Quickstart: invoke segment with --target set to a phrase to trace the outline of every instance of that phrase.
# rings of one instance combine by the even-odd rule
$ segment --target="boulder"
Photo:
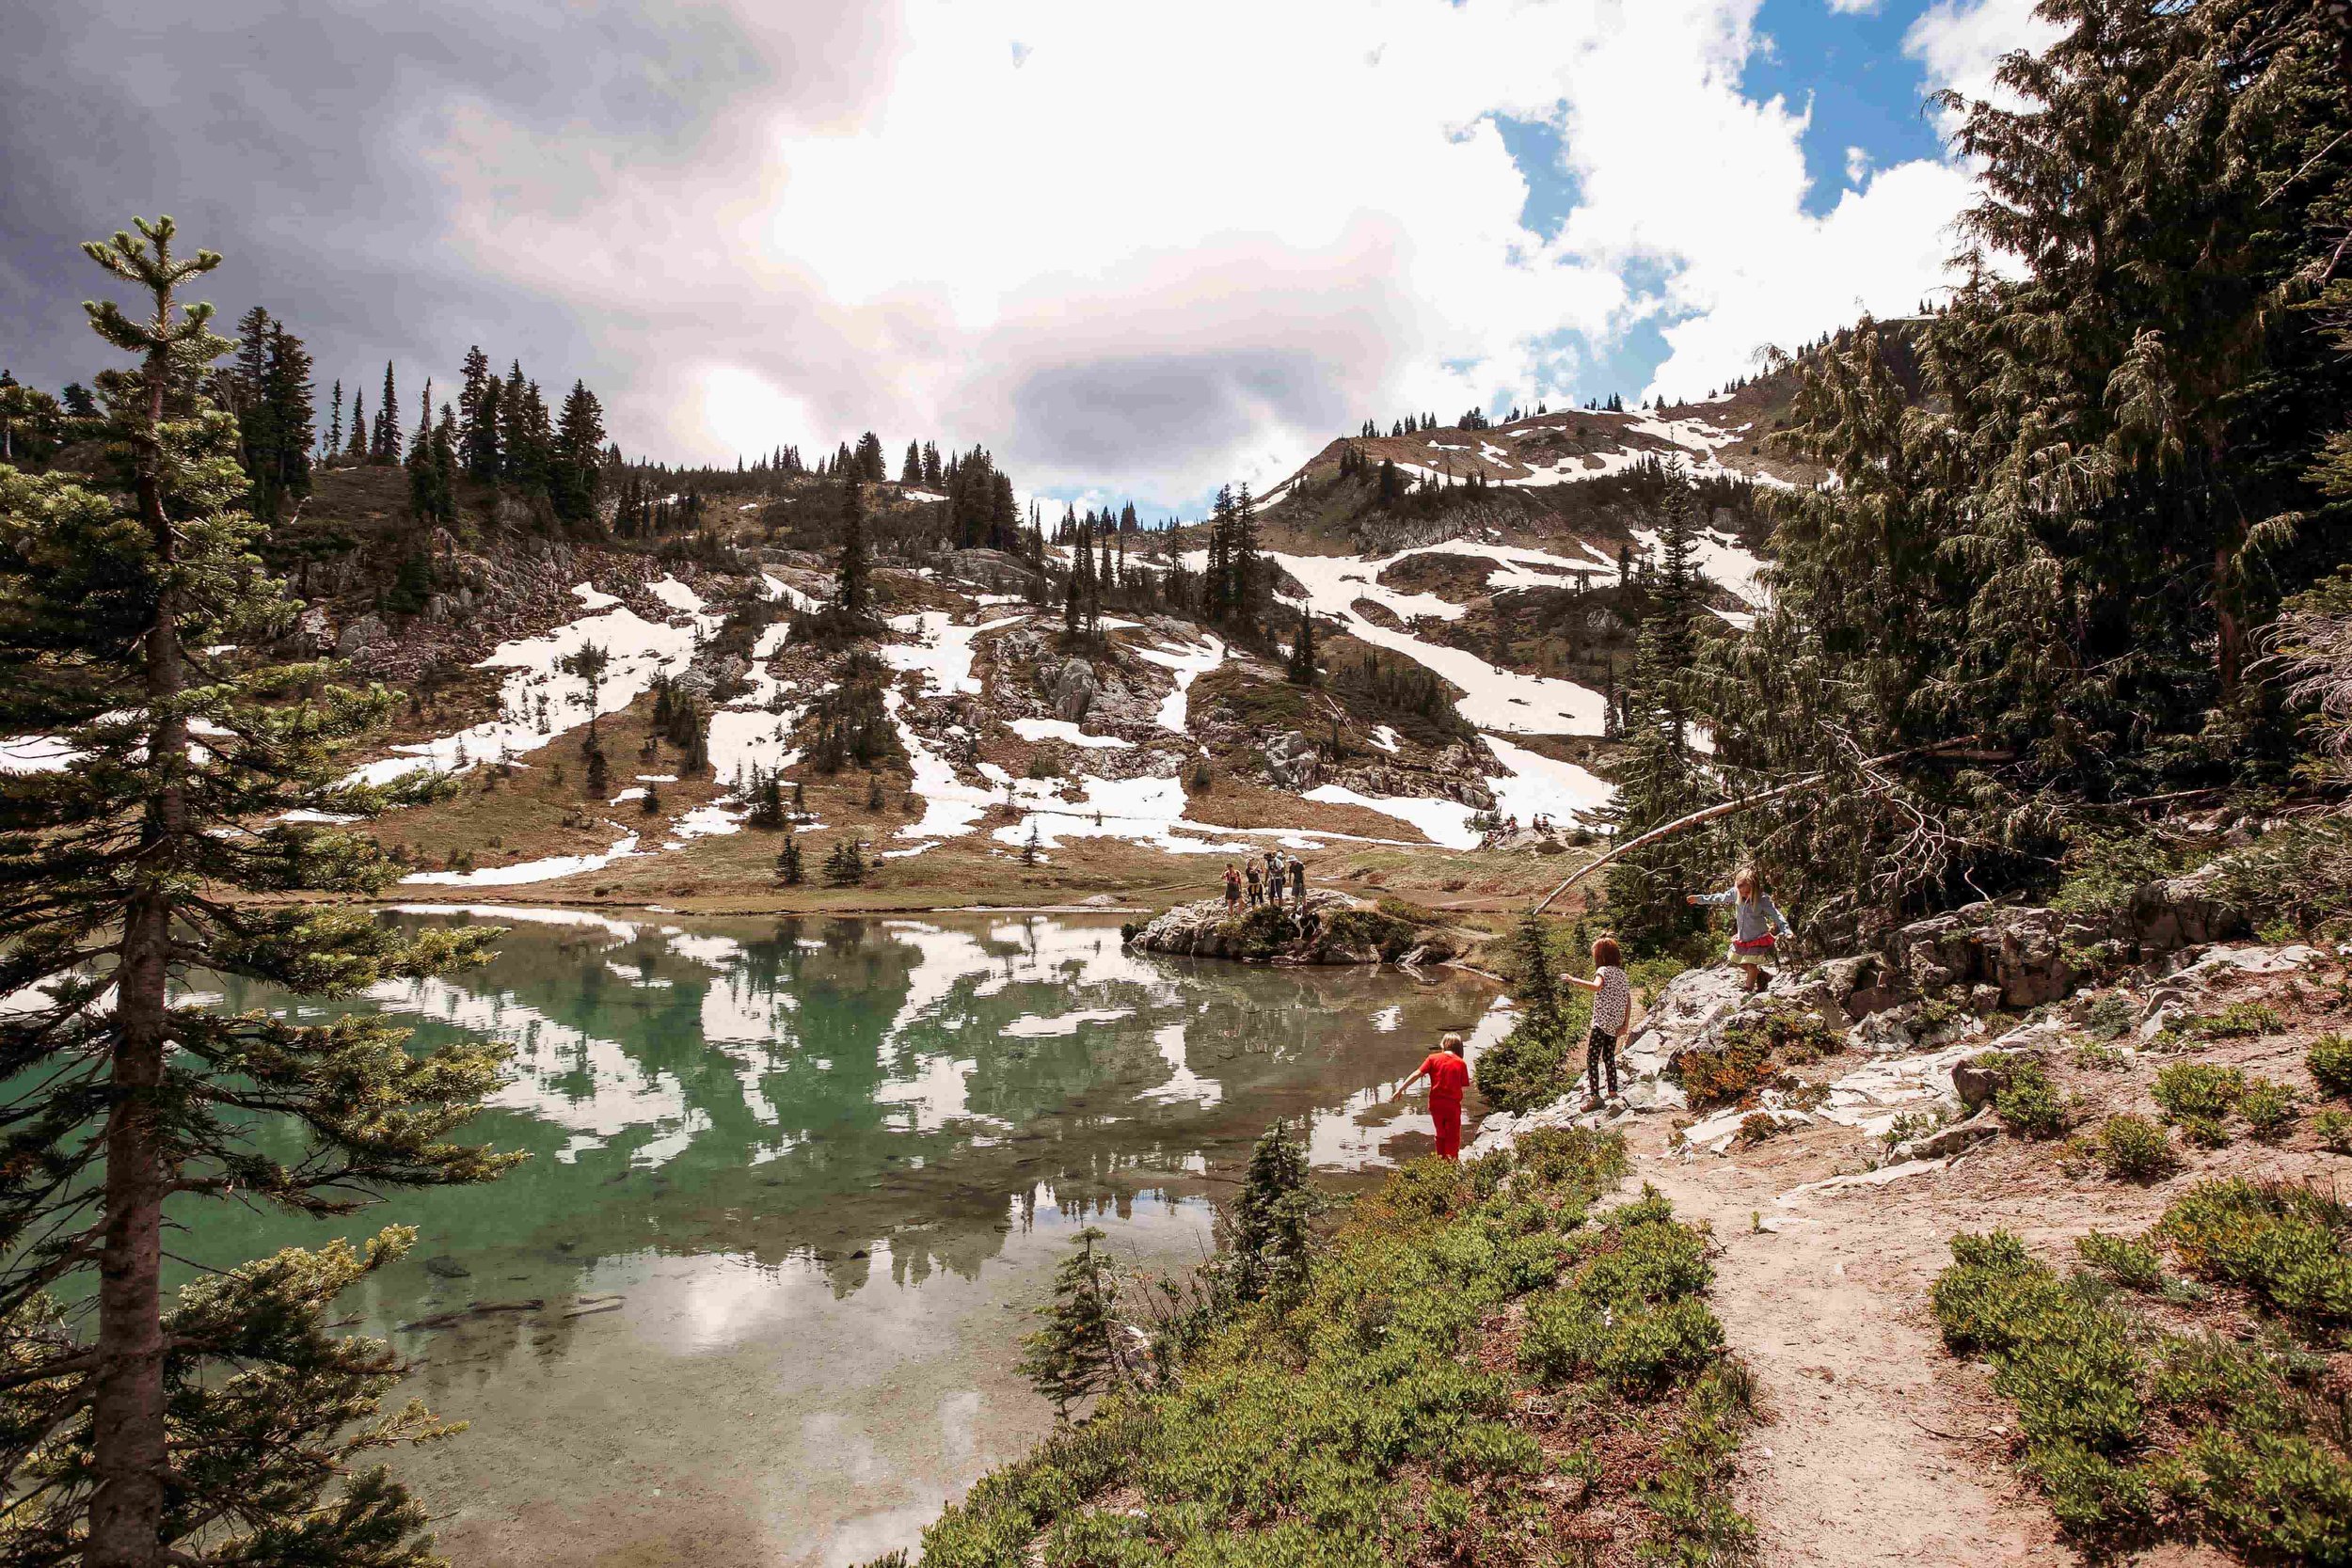
[[[1057,719],[1075,723],[1084,718],[1094,697],[1097,687],[1095,673],[1088,660],[1071,657],[1056,671],[1049,684],[1048,694]]]
[[[1301,938],[1293,905],[1248,907],[1230,913],[1221,897],[1178,906],[1154,918],[1130,937],[1130,944],[1146,951],[1177,956],[1306,964],[1373,964],[1398,959],[1421,947],[1422,962],[1453,956],[1441,934],[1422,930],[1333,889],[1310,889],[1305,907],[1316,916],[1314,938]]]
[[[2220,890],[2219,866],[2209,865],[2194,872],[2147,884],[2135,892],[2128,913],[2129,936],[2143,959],[2187,946],[2229,940],[2245,935],[2252,927],[2249,911],[2227,900]]]
[[[1998,1130],[1990,1118],[1978,1117],[1954,1123],[1897,1144],[1888,1152],[1887,1163],[1891,1164],[1922,1160],[1940,1160],[1952,1158],[1978,1143],[1994,1136]]]
[[[368,613],[346,625],[335,643],[336,654],[342,657],[351,657],[385,636],[387,628],[381,618],[373,613]]]
[[[305,609],[297,619],[293,636],[294,644],[297,652],[306,655],[326,652],[336,646],[337,639],[326,612],[323,607],[311,606]]]
[[[1311,786],[1318,758],[1313,744],[1298,732],[1288,730],[1267,740],[1263,749],[1263,759],[1269,777],[1278,788],[1295,790]]]
[[[1989,1103],[2008,1082],[2009,1074],[2004,1069],[1976,1065],[1973,1061],[1963,1060],[1952,1067],[1953,1086],[1963,1106],[1972,1112]]]

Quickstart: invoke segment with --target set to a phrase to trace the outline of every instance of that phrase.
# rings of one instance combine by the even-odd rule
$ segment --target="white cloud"
[[[775,86],[739,90],[691,138],[652,150],[589,126],[525,127],[475,102],[449,115],[434,159],[456,198],[453,240],[468,260],[561,298],[589,320],[603,353],[640,369],[613,397],[611,422],[631,448],[715,457],[795,441],[813,453],[871,426],[894,451],[909,435],[989,443],[1025,485],[1061,490],[1097,483],[1170,500],[1233,478],[1266,483],[1357,419],[1424,407],[1449,415],[1497,393],[1560,394],[1634,322],[1663,314],[1672,351],[1652,389],[1692,392],[1744,370],[1756,347],[1835,325],[1862,303],[1904,309],[1936,280],[1965,180],[1937,162],[1881,169],[1820,217],[1805,213],[1804,113],[1740,94],[1758,0],[1472,0],[1448,7],[1392,0],[1202,0],[1180,8],[1041,0],[995,8],[926,0],[866,8],[866,68],[815,91],[799,12],[737,0],[736,23],[778,69]],[[1519,224],[1529,188],[1493,123],[1499,114],[1556,125],[1577,203],[1549,242]],[[1914,28],[1915,53],[1942,72],[1998,0],[1960,10]]]
[[[1839,14],[1874,14],[1881,8],[1882,0],[1827,0],[1828,8],[1832,12]]]
[[[1937,0],[1905,31],[1903,53],[1923,64],[1931,84],[1951,87],[1970,99],[1994,97],[1994,73],[2002,56],[2014,51],[2043,49],[2060,31],[2037,14],[2040,0]]]
[[[1845,171],[1849,183],[1858,186],[1866,182],[1872,166],[1872,159],[1867,149],[1859,146],[1849,146],[1846,150],[1845,161]]]

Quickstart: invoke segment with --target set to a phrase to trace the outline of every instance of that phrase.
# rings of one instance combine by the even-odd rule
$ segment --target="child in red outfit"
[[[1401,1085],[1392,1099],[1401,1097],[1424,1076],[1429,1081],[1429,1109],[1436,1130],[1436,1153],[1448,1161],[1459,1159],[1462,1101],[1470,1078],[1461,1036],[1450,1033],[1442,1038],[1440,1049],[1429,1054],[1410,1077]]]

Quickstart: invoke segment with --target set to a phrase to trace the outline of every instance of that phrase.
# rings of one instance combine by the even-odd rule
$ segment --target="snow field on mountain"
[[[572,590],[592,612],[541,636],[502,642],[476,667],[506,670],[499,718],[427,741],[393,746],[393,754],[353,771],[349,782],[381,784],[421,770],[462,771],[474,766],[539,750],[588,721],[588,684],[559,670],[559,663],[591,643],[604,649],[611,658],[595,704],[598,716],[623,711],[652,687],[657,676],[683,673],[698,645],[716,632],[722,618],[707,612],[691,587],[666,577],[649,590],[676,614],[669,620],[650,622],[584,583]],[[538,702],[546,702],[546,730],[539,728]]]

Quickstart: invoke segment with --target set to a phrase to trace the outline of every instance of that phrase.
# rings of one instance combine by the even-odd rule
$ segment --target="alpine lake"
[[[1052,1429],[1054,1411],[1012,1369],[1073,1237],[1091,1224],[1121,1265],[1176,1272],[1211,1248],[1214,1202],[1232,1190],[1253,1142],[1278,1118],[1304,1131],[1318,1182],[1342,1187],[1431,1147],[1424,1109],[1386,1096],[1450,1027],[1483,1044],[1507,1024],[1492,984],[1457,972],[1255,967],[1127,952],[1114,913],[735,920],[409,906],[388,920],[508,926],[489,966],[442,980],[388,983],[362,999],[326,1006],[215,980],[217,1006],[315,1019],[372,1008],[413,1028],[415,1044],[489,1036],[513,1045],[512,1079],[466,1135],[530,1159],[483,1186],[403,1193],[332,1223],[215,1201],[175,1210],[180,1274],[410,1225],[418,1242],[346,1300],[347,1327],[389,1338],[414,1368],[398,1390],[469,1430],[392,1460],[435,1513],[439,1548],[458,1565],[850,1565],[916,1542],[941,1507]]]

